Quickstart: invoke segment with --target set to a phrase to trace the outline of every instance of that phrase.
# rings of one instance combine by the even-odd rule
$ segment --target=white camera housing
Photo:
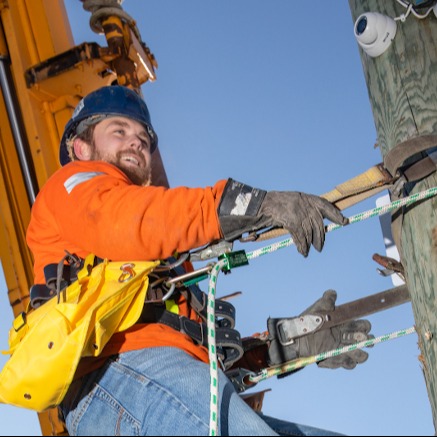
[[[355,22],[354,29],[355,36],[359,44],[362,48],[369,56],[374,57],[379,56],[386,51],[395,37],[397,29],[397,25],[394,19],[380,13],[374,12],[369,12],[360,15]]]

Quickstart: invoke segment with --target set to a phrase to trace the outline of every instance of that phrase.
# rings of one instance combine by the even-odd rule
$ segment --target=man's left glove
[[[297,249],[304,257],[308,256],[311,245],[319,252],[323,249],[325,238],[324,218],[328,219],[336,224],[343,225],[348,224],[348,219],[344,217],[337,207],[322,197],[295,191],[267,191],[254,188],[236,181],[229,179],[225,187],[218,209],[218,216],[222,233],[225,240],[232,241],[240,237],[245,233],[273,227],[283,228],[291,234]]]
[[[300,323],[302,316],[316,316],[307,322],[309,329],[322,320],[329,313],[334,312],[337,293],[333,290],[327,290],[324,295],[308,308],[298,317],[286,319],[269,318],[267,322],[269,334],[271,341],[268,352],[269,366],[276,365],[299,358],[311,356],[373,338],[369,333],[372,326],[368,320],[355,320],[327,329],[323,329],[323,323],[311,333],[306,335],[300,335],[305,332],[300,332],[292,341],[291,338],[296,331],[302,330]],[[335,369],[342,367],[346,369],[353,369],[358,364],[365,362],[369,355],[359,348],[355,350],[326,359],[317,363],[319,367]]]

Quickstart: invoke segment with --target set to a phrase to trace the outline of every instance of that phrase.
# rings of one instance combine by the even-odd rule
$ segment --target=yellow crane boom
[[[148,80],[155,80],[156,60],[142,41],[134,21],[122,9],[118,0],[102,2],[95,0],[81,0],[84,8],[91,13],[91,25],[95,31],[105,34],[108,46],[102,47],[95,43],[85,43],[75,46],[68,18],[63,0],[0,0],[0,223],[0,257],[5,276],[9,300],[14,317],[26,309],[29,299],[29,289],[33,282],[33,261],[25,240],[25,234],[29,219],[31,207],[39,190],[48,178],[58,167],[58,146],[65,125],[71,116],[74,108],[82,97],[96,88],[115,83],[132,88],[141,94],[140,85]],[[43,435],[61,435],[67,433],[54,410],[38,414]],[[154,175],[157,185],[169,185],[158,150],[154,157]]]

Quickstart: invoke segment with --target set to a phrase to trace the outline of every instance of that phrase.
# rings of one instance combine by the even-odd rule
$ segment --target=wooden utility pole
[[[411,144],[426,140],[437,147],[437,19],[432,10],[426,19],[418,19],[412,13],[403,21],[397,20],[397,33],[392,43],[382,55],[372,58],[359,48],[377,133],[378,145],[384,159],[399,144],[410,140]],[[434,426],[437,430],[437,246],[437,198],[434,198],[415,204],[403,210],[401,231],[397,243],[403,265],[405,269],[407,285],[410,291],[420,350],[419,358],[422,364],[433,416]],[[349,0],[353,23],[362,13],[378,12],[394,18],[406,13],[407,9],[395,0]],[[433,173],[413,185],[411,193],[417,192],[437,186],[437,173]],[[420,13],[425,13],[428,9],[416,9]],[[424,2],[410,1],[413,5]]]

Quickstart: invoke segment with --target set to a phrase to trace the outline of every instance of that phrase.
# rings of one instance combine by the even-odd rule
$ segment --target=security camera
[[[360,15],[355,22],[354,31],[358,43],[367,54],[372,57],[376,57],[385,52],[390,45],[396,34],[397,26],[395,20],[383,14],[375,12],[369,12]]]

